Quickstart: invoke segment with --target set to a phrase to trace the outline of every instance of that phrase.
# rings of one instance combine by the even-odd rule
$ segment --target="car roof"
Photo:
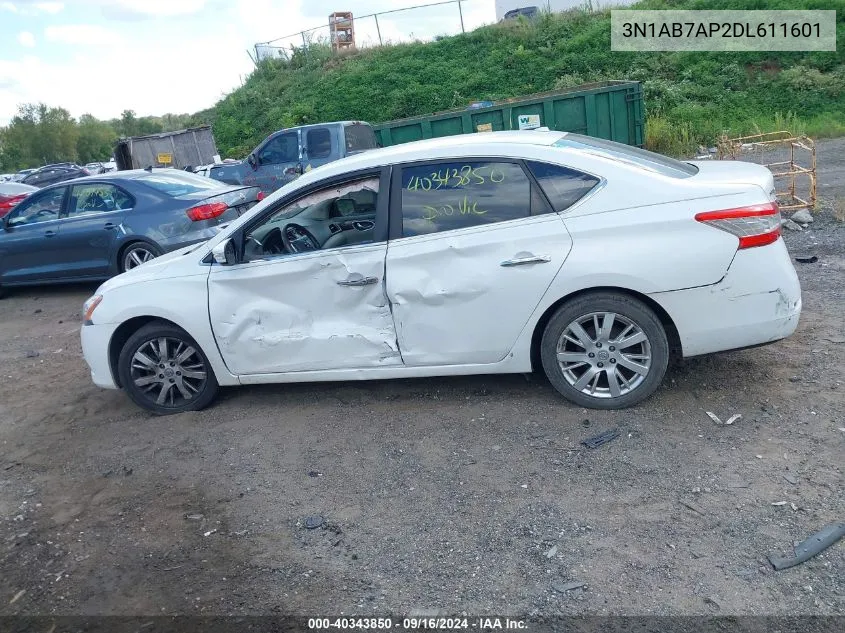
[[[269,134],[265,138],[284,132],[287,132],[295,130],[306,130],[319,127],[357,125],[363,125],[370,126],[370,124],[365,121],[359,120],[345,120],[343,121],[335,121],[320,123],[295,126],[284,128],[274,131]]]
[[[22,183],[16,182],[8,182],[0,182],[0,193],[8,194],[31,193],[40,190],[36,187]]]
[[[552,131],[526,130],[524,131],[511,131],[489,132],[442,137],[399,144],[384,148],[369,150],[327,164],[319,168],[319,174],[328,175],[331,170],[339,173],[422,159],[431,160],[459,156],[494,154],[500,151],[496,146],[550,146],[565,136],[566,132]]]
[[[141,176],[164,171],[171,172],[180,172],[184,170],[172,169],[155,169],[151,172],[145,169],[134,169],[136,170],[113,171],[94,175],[86,176],[74,179],[74,182],[96,181],[105,180],[112,180],[123,179],[132,180]]]

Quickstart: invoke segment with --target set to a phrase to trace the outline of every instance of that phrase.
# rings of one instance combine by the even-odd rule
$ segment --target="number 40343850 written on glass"
[[[448,168],[429,173],[429,177],[413,176],[406,187],[408,191],[423,191],[438,190],[442,188],[458,188],[470,185],[481,186],[489,183],[496,184],[505,181],[505,175],[503,171],[493,166],[472,167],[471,165],[465,165],[460,168]]]

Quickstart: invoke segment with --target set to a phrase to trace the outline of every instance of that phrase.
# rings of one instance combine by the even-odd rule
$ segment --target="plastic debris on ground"
[[[581,444],[589,448],[594,449],[599,447],[619,437],[620,433],[619,429],[612,429],[581,441]]]
[[[775,570],[783,570],[805,562],[836,543],[845,536],[845,522],[839,522],[827,526],[794,547],[795,557],[783,557],[769,554],[768,558]]]

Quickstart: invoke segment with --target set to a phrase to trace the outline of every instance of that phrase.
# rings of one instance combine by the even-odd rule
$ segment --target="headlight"
[[[95,310],[102,300],[103,299],[102,295],[95,295],[91,297],[84,303],[82,311],[82,319],[84,325],[93,325],[92,317]]]

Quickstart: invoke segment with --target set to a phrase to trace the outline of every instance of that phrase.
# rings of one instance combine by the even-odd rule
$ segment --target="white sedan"
[[[208,406],[221,385],[532,372],[541,368],[564,398],[587,408],[623,408],[641,401],[658,389],[672,355],[687,357],[773,342],[790,335],[797,327],[801,306],[800,284],[782,239],[772,176],[764,167],[740,162],[681,162],[628,146],[569,133],[535,131],[476,134],[423,141],[367,152],[320,167],[279,189],[206,243],[170,253],[105,282],[84,305],[82,347],[96,385],[123,389],[138,405],[160,415]]]

